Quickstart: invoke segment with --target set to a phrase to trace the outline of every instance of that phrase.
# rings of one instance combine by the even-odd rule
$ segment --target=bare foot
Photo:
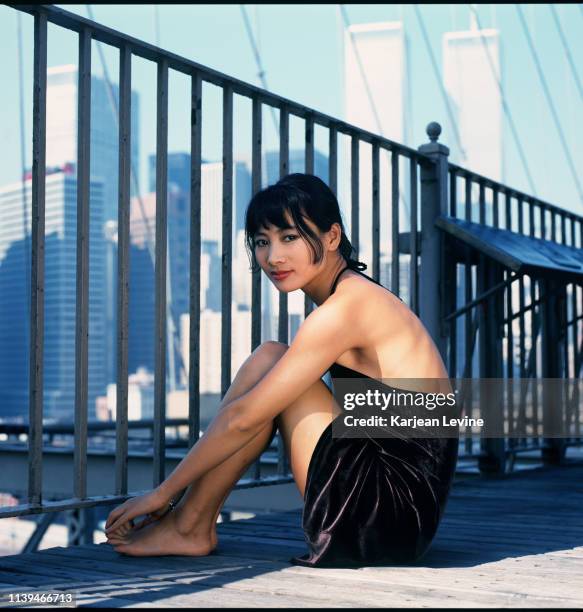
[[[176,512],[172,511],[161,519],[142,528],[123,535],[116,533],[107,540],[117,552],[133,556],[161,556],[165,555],[204,556],[210,554],[217,544],[216,528],[209,530],[198,530],[186,531],[177,527]]]

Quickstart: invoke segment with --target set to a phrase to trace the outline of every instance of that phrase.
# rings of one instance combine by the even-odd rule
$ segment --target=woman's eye
[[[259,239],[255,241],[255,246],[258,247],[264,246],[263,245],[259,243],[267,242],[266,241],[262,239]]]
[[[297,235],[293,235],[289,234],[291,235],[286,235],[284,239],[288,238],[292,238],[293,239],[292,241],[296,239],[297,238],[299,237]]]

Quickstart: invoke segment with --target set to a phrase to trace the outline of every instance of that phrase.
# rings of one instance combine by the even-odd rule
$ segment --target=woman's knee
[[[252,354],[255,358],[266,361],[270,363],[275,363],[283,356],[289,347],[287,344],[275,341],[266,341],[261,344],[254,350]]]

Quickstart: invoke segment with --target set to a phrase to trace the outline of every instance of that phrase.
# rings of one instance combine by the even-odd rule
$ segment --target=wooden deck
[[[67,548],[53,548],[37,553],[0,557],[0,589],[3,599],[0,605],[7,606],[6,594],[11,592],[52,591],[76,591],[77,605],[96,607],[390,607],[583,607],[583,464],[577,463],[560,468],[546,468],[513,474],[501,480],[468,479],[456,482],[436,539],[426,557],[415,566],[351,569],[316,569],[294,566],[287,562],[291,556],[305,552],[299,511],[266,515],[219,525],[219,548],[215,554],[202,558],[177,557],[135,558],[120,555],[106,544]]]

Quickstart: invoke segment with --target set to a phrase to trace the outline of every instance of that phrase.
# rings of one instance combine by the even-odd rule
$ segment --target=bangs
[[[304,217],[308,217],[307,213],[310,209],[311,200],[309,195],[302,190],[290,185],[282,185],[276,184],[258,192],[251,200],[247,209],[245,219],[245,240],[253,269],[257,264],[254,253],[254,235],[263,229],[267,230],[270,225],[282,230],[296,228],[301,237],[307,242],[316,260],[319,261],[323,253],[323,248],[318,236],[305,222]],[[293,223],[291,226],[286,217],[286,212]]]
[[[279,187],[275,185],[257,193],[250,203],[246,215],[246,233],[252,240],[256,233],[263,229],[268,229],[269,224],[281,229],[289,229],[292,227],[286,219],[286,211],[297,226],[298,222],[297,219],[300,215],[300,207],[299,198],[290,198],[289,190]]]

